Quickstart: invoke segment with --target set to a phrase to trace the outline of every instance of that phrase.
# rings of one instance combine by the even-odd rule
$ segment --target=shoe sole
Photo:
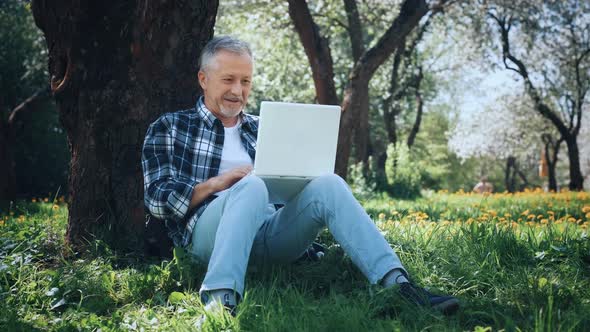
[[[453,298],[438,304],[432,307],[432,308],[437,310],[439,311],[445,315],[452,315],[456,313],[459,308],[459,302],[458,300]]]

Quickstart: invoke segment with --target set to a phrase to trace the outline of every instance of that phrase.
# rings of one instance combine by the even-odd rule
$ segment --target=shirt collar
[[[211,129],[217,119],[221,124],[221,122],[206,106],[204,102],[204,96],[199,96],[196,107],[196,111],[199,116],[206,124]],[[250,117],[246,116],[242,110],[239,114],[242,125],[245,125],[249,130],[253,131],[255,130],[254,125],[254,120]]]
[[[215,122],[215,120],[218,120],[216,116],[211,112],[209,111],[205,105],[204,100],[204,96],[200,96],[197,101],[196,107],[196,111],[199,116],[205,123],[209,128],[212,128]]]

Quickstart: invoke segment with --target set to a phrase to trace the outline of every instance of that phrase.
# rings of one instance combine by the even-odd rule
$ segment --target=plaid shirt
[[[146,135],[142,152],[142,165],[144,177],[144,204],[152,216],[165,221],[169,236],[176,246],[185,246],[190,243],[193,229],[197,219],[215,197],[212,195],[190,212],[189,205],[196,185],[218,175],[224,140],[224,126],[206,107],[201,96],[194,108],[165,114],[150,125]],[[250,156],[254,161],[258,128],[258,117],[241,112],[241,122],[239,129],[242,143]]]

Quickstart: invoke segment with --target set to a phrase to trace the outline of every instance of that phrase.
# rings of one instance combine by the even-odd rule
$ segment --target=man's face
[[[223,123],[232,125],[237,118],[236,117],[245,107],[251,89],[251,85],[253,70],[252,58],[248,54],[241,55],[227,51],[221,50],[214,57],[209,65],[198,73],[199,82],[203,90],[205,104],[210,111],[220,119]]]

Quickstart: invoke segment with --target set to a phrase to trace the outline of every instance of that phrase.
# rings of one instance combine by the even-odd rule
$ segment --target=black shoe
[[[399,292],[402,296],[404,298],[410,302],[423,307],[432,308],[439,311],[445,315],[452,315],[459,309],[459,302],[457,298],[451,296],[437,295],[433,294],[422,288],[414,286],[412,283],[406,282],[399,284]]]

